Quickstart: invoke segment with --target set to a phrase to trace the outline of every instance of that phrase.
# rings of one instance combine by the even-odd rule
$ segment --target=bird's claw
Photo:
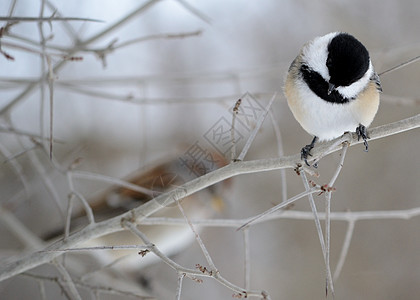
[[[307,160],[308,158],[308,156],[312,156],[312,154],[310,152],[314,147],[316,140],[317,142],[317,137],[315,136],[311,143],[311,144],[304,146],[301,150],[301,160],[303,160],[307,166],[311,166],[310,165]],[[317,164],[312,165],[316,168],[317,166]]]
[[[359,125],[356,129],[356,133],[358,137],[358,141],[362,138],[364,142],[365,150],[365,152],[368,152],[368,144],[367,139],[369,139],[369,138],[366,127],[364,125],[360,124]]]
[[[313,147],[313,145],[311,148],[311,145],[307,145],[301,149],[301,160],[305,160],[304,161],[307,166],[311,166],[310,165],[307,160],[308,158],[308,156],[312,156],[312,154],[310,154],[310,152]]]

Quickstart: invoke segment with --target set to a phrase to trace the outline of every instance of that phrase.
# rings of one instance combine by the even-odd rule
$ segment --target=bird
[[[135,171],[124,178],[125,181],[143,188],[145,192],[135,191],[123,186],[112,186],[107,189],[88,199],[95,218],[95,222],[106,220],[121,214],[151,200],[161,194],[172,190],[191,180],[210,172],[227,164],[227,160],[218,153],[210,151],[199,159],[193,159],[184,153],[174,157],[166,157],[151,163],[147,166]],[[195,235],[186,222],[179,225],[138,225],[138,227],[159,250],[168,256],[175,255],[185,249],[195,241]],[[206,219],[224,211],[225,205],[223,197],[232,182],[228,179],[179,201],[185,214],[190,219]],[[135,249],[122,249],[115,251],[95,251],[95,259],[103,266],[119,260],[115,268],[128,274],[135,274],[145,267],[158,261],[157,257],[153,255],[139,255],[139,251]],[[93,247],[132,245],[142,244],[141,240],[128,230],[124,230],[110,234],[81,243],[78,247],[86,248]],[[150,217],[185,218],[176,203],[167,207],[162,204],[162,208]],[[71,223],[71,232],[75,232],[87,225],[86,213],[81,208],[73,213]],[[62,237],[63,228],[48,234],[44,239],[55,241]]]
[[[349,33],[343,32],[333,32],[317,37],[303,45],[299,53],[289,67],[284,86],[284,92],[290,109],[294,117],[306,132],[313,136],[312,142],[301,149],[301,158],[309,167],[308,158],[317,141],[328,141],[341,136],[346,132],[356,132],[358,140],[363,139],[366,153],[368,149],[368,134],[367,129],[372,122],[378,110],[382,88],[379,76],[375,71],[367,49],[362,43]]]

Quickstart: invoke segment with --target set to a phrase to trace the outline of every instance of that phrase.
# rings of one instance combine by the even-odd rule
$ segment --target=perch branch
[[[89,225],[82,230],[68,237],[65,241],[61,240],[50,246],[45,250],[59,250],[67,248],[71,248],[82,242],[121,230],[122,226],[122,221],[127,219],[134,220],[139,224],[149,216],[164,207],[174,203],[179,200],[207,187],[224,180],[238,175],[289,168],[293,168],[301,162],[299,154],[276,158],[237,162],[233,163],[195,179],[167,193],[161,195],[140,206],[125,213],[105,221]],[[60,251],[39,251],[28,254],[21,259],[4,266],[0,272],[0,281],[4,280],[48,262],[62,254]],[[420,114],[412,117],[388,124],[373,128],[369,132],[372,141],[377,139],[420,127]],[[355,134],[350,135],[346,134],[338,139],[316,145],[312,151],[313,159],[323,155],[326,150],[329,153],[339,150],[340,146],[333,149],[330,147],[338,141],[349,142],[351,146],[358,144],[357,135]],[[330,218],[335,218],[332,212]]]

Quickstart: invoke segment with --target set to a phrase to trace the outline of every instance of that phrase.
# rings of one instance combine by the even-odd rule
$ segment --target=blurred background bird
[[[119,187],[113,186],[88,200],[95,218],[95,223],[114,217],[143,204],[161,194],[170,191],[191,180],[210,172],[227,164],[225,158],[214,152],[208,152],[206,156],[199,160],[192,159],[186,155],[164,159],[154,163],[131,174],[124,179],[125,181],[143,188],[145,193],[134,191],[125,187]],[[230,180],[226,180],[185,198],[180,201],[185,217],[181,212],[177,204],[173,204],[168,207],[163,207],[150,217],[157,217],[199,219],[206,219],[223,212],[225,208],[223,196],[230,184]],[[193,232],[185,220],[184,224],[176,225],[138,225],[139,230],[143,232],[153,244],[157,246],[165,255],[170,256],[178,253],[190,245],[195,239]],[[141,269],[159,260],[153,253],[141,257],[137,248],[122,250],[103,250],[91,252],[102,266],[119,261],[113,266],[119,271],[126,271],[130,273],[135,273]],[[131,245],[144,245],[141,239],[129,231],[125,230],[106,235],[86,242],[77,246],[84,247],[118,246]],[[88,221],[84,210],[81,208],[73,213],[70,232],[80,229],[87,225]],[[55,239],[63,234],[63,229],[49,234],[45,239]],[[200,232],[200,226],[194,226],[194,229]]]

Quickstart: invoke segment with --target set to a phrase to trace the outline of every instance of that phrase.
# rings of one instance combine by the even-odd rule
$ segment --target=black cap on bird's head
[[[346,33],[340,33],[331,40],[328,46],[328,55],[326,63],[330,77],[329,84],[330,82],[330,89],[334,89],[334,87],[344,86],[348,86],[363,77],[369,68],[370,62],[369,54],[364,45],[351,35]]]

